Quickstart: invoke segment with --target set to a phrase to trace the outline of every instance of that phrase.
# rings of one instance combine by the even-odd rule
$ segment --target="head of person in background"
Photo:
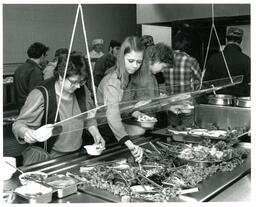
[[[80,51],[75,50],[71,51],[71,55],[75,56],[77,55],[80,56],[78,55],[82,56],[84,54]]]
[[[56,50],[55,53],[54,60],[53,61],[57,62],[57,61],[59,57],[64,55],[68,55],[68,49],[66,48],[60,48]]]
[[[134,36],[130,36],[125,39],[120,48],[120,50],[117,57],[117,64],[116,62],[117,67],[117,71],[118,77],[121,81],[122,82],[122,86],[120,87],[124,88],[128,85],[129,79],[132,79],[132,76],[135,76],[137,71],[139,70],[142,64],[143,60],[144,49],[144,45],[141,42],[138,37]],[[131,76],[131,78],[128,77]]]
[[[167,45],[163,43],[158,43],[155,45],[150,47],[149,46],[145,52],[143,64],[143,67],[141,71],[145,73],[158,74],[156,73],[162,72],[166,69],[173,67],[173,61],[174,63],[173,55],[173,51],[170,46]]]
[[[243,30],[239,28],[235,27],[232,27],[228,28],[226,36],[227,42],[227,44],[235,44],[240,45],[242,41],[243,35]]]
[[[154,41],[152,36],[150,35],[143,35],[140,39],[146,50],[148,47],[149,47],[154,45]]]
[[[185,52],[190,55],[191,55],[191,48],[192,44],[190,40],[190,35],[186,32],[181,30],[179,31],[178,31],[174,37],[173,42],[173,47],[172,45],[173,50],[178,50],[184,52]]]
[[[92,48],[95,52],[99,53],[104,51],[103,50],[104,43],[103,39],[94,39],[92,42]]]
[[[109,46],[109,53],[113,55],[115,57],[117,57],[118,53],[120,49],[121,43],[115,40],[111,40]]]
[[[59,57],[63,56],[67,56],[68,52],[68,49],[66,48],[60,48],[55,51],[55,56],[53,60],[54,61],[50,61],[45,68],[43,72],[44,76],[44,79],[47,79],[53,77],[53,72],[58,62]]]
[[[30,46],[27,51],[28,58],[35,62],[43,68],[45,67],[47,63],[47,58],[46,60],[48,49],[49,51],[49,47],[48,47],[43,44],[39,42],[36,42],[31,45]]]

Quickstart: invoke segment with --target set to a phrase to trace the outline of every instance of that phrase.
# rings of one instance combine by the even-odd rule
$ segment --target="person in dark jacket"
[[[89,91],[85,85],[85,83],[89,75],[88,66],[81,55],[71,55],[67,68],[66,77],[64,78],[66,64],[67,60],[67,56],[61,56],[54,72],[54,77],[47,79],[29,93],[24,106],[23,106],[17,119],[13,125],[13,132],[17,140],[21,144],[32,144],[42,147],[43,141],[47,140],[47,150],[51,157],[56,157],[79,150],[83,144],[83,129],[87,128],[94,140],[95,144],[100,144],[105,148],[105,142],[98,130],[96,120],[91,117],[94,117],[94,113],[86,114],[93,119],[72,119],[69,121],[63,121],[87,111],[94,109],[95,107]],[[57,122],[62,121],[62,123],[57,125],[63,130],[58,133],[58,136],[51,136],[50,138],[44,135],[48,131],[52,132],[57,110],[57,107],[60,97],[61,99],[57,116]],[[38,134],[36,130],[41,127],[44,127],[42,133]],[[48,111],[46,106],[47,96],[49,106]],[[47,121],[44,120],[47,115]]]
[[[93,73],[94,75],[94,83],[97,88],[100,82],[103,78],[106,71],[106,70],[110,68],[116,64],[116,59],[121,43],[117,41],[111,39],[109,47],[109,52],[98,59],[96,63],[95,64]]]
[[[242,52],[240,45],[242,41],[243,34],[243,30],[239,28],[235,27],[230,27],[227,32],[227,36],[226,37],[227,41],[227,45],[225,47],[223,52],[230,72],[231,76],[243,75],[243,83],[234,86],[226,88],[216,92],[224,94],[228,94],[239,97],[244,96],[250,96],[250,80],[251,82],[250,75],[250,58]],[[206,66],[206,70],[204,80],[211,80],[223,78],[229,78],[228,73],[221,52],[218,53],[211,56]]]
[[[39,42],[35,42],[28,48],[27,53],[29,59],[26,60],[26,62],[17,68],[14,74],[14,84],[16,96],[16,100],[19,111],[22,106],[23,106],[28,95],[39,83],[43,81],[43,76],[42,67],[39,65],[45,62],[46,54],[49,48],[43,44]]]

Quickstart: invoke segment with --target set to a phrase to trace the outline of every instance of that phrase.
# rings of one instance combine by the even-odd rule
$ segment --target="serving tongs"
[[[86,182],[89,181],[85,178],[77,174],[72,173],[70,172],[66,172],[66,176],[74,178],[79,181],[82,182]]]
[[[167,151],[173,153],[171,154],[179,155],[180,153],[181,152],[174,151],[169,149],[171,148],[168,148],[173,146],[171,145],[170,144],[158,141],[156,143],[161,147],[167,150],[169,150]]]
[[[154,150],[161,156],[163,155],[161,153],[154,144],[150,141],[149,143]]]
[[[139,172],[137,172],[138,176],[139,176],[146,180],[158,189],[163,190],[163,187],[159,185],[150,179],[145,176]]]

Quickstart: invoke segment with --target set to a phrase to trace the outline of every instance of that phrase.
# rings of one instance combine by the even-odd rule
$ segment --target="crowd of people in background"
[[[58,117],[59,121],[96,107],[90,90],[92,89],[89,70],[88,55],[94,63],[92,66],[94,82],[97,89],[97,98],[99,103],[108,105],[106,113],[108,124],[116,139],[122,145],[126,145],[130,150],[136,161],[140,162],[143,156],[143,149],[131,141],[127,128],[128,126],[122,120],[118,104],[123,101],[149,99],[160,96],[161,92],[158,83],[163,83],[166,89],[165,94],[170,95],[198,90],[202,79],[202,69],[197,61],[189,52],[191,45],[189,35],[182,31],[178,31],[173,39],[173,46],[171,47],[164,43],[154,43],[153,36],[145,35],[141,37],[131,36],[127,37],[122,43],[116,40],[111,40],[106,54],[103,53],[104,39],[93,39],[90,54],[86,55],[79,51],[73,51],[70,55],[70,61],[66,63],[69,52],[67,48],[56,49],[54,59],[46,64],[46,58],[49,47],[39,42],[34,43],[29,47],[27,52],[29,59],[15,71],[14,79],[17,101],[20,112],[19,116],[13,127],[13,131],[19,142],[33,144],[39,142],[34,132],[35,129],[45,124],[54,124],[53,116],[56,112],[56,101],[63,98]],[[224,51],[231,75],[245,75],[241,90],[236,88],[238,96],[249,96],[248,82],[250,84],[250,59],[242,53],[239,45],[242,40],[243,30],[236,28],[229,28],[227,35],[228,43]],[[81,149],[83,130],[76,133],[77,141],[71,140],[71,135],[61,135],[50,138],[48,144],[49,154],[54,157]],[[227,77],[225,66],[221,60],[221,54],[216,54],[208,62],[205,80]],[[181,116],[187,117],[191,122],[192,111],[184,112],[170,107],[168,116],[170,119],[168,124],[179,125]],[[94,119],[87,127],[95,142],[105,145],[105,141],[102,137]],[[49,93],[51,107],[48,112],[45,107],[46,95],[42,87]],[[71,131],[79,125],[82,129],[83,122],[79,120],[71,126],[65,126]],[[64,81],[64,88],[63,97],[59,97],[61,85]],[[144,114],[135,110],[132,116],[136,118]],[[64,71],[67,63],[67,76],[64,78]],[[216,67],[223,69],[216,72]],[[49,119],[43,120],[47,114]],[[47,65],[43,69],[42,65]],[[193,100],[189,103],[193,105]]]

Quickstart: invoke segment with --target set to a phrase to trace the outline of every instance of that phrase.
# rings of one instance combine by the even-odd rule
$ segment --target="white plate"
[[[146,191],[150,191],[154,189],[152,186],[145,185],[144,184],[145,190],[144,188],[140,185],[137,185],[130,187],[132,191],[139,192],[145,192],[145,191],[146,188]]]
[[[112,168],[121,170],[128,169],[131,167],[127,164],[119,164],[121,165],[113,166]]]

